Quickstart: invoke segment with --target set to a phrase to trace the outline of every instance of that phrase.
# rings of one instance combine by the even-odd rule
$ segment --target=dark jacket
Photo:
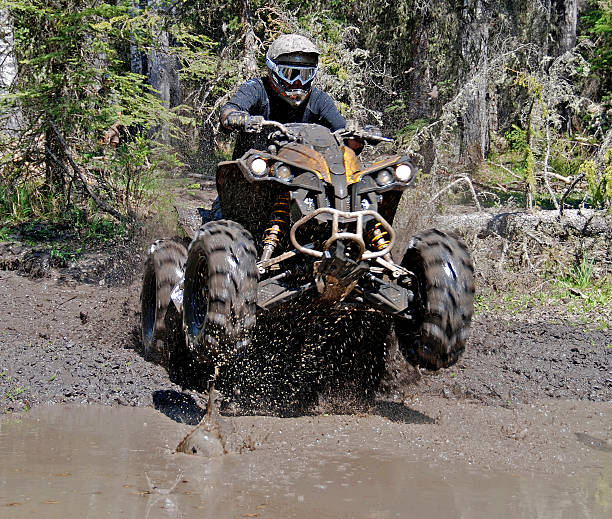
[[[229,109],[247,112],[251,115],[262,115],[265,119],[285,123],[298,122],[319,124],[327,127],[334,131],[345,127],[346,122],[344,118],[339,112],[330,96],[315,86],[304,104],[294,108],[272,90],[266,77],[252,79],[245,82],[226,104],[221,109],[221,114]],[[239,157],[253,146],[253,136],[245,134],[239,134],[234,152],[234,158]]]

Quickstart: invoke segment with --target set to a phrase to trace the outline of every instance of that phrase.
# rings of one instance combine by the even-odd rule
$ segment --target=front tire
[[[183,325],[189,349],[202,360],[217,365],[226,364],[236,352],[248,346],[251,340],[251,334],[256,322],[256,304],[258,275],[256,249],[251,235],[238,223],[228,220],[220,220],[204,224],[196,234],[190,246],[185,271]]]
[[[417,299],[418,309],[412,322],[396,317],[396,332],[400,346],[409,361],[431,369],[446,368],[455,363],[464,351],[473,313],[474,287],[474,268],[466,246],[454,235],[432,229],[415,234],[409,241],[400,264],[415,274],[415,295]]]
[[[187,250],[181,243],[168,239],[163,239],[155,242],[151,247],[145,263],[141,293],[141,332],[144,354],[145,358],[154,358],[159,361],[166,362],[168,357],[168,350],[165,321],[165,316],[170,300],[171,291],[181,281],[184,267],[187,257]]]

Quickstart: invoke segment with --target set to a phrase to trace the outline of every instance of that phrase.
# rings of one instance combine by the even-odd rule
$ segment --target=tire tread
[[[189,332],[189,315],[184,312],[185,328],[189,347],[197,354],[205,358],[212,357],[223,360],[224,356],[230,355],[239,344],[242,348],[249,343],[251,331],[255,324],[257,288],[257,255],[252,236],[239,224],[229,220],[219,220],[204,224],[196,233],[189,248],[186,271],[185,290],[185,298],[191,297],[191,277],[195,274],[193,270],[202,256],[206,259],[208,287],[208,296],[206,313],[201,327],[197,333],[193,335]]]
[[[422,311],[417,325],[411,327],[400,319],[396,320],[396,326],[402,347],[412,361],[433,369],[445,368],[455,363],[464,351],[473,312],[474,286],[474,268],[466,247],[457,236],[434,229],[430,229],[417,234],[409,240],[401,265],[416,273],[421,283]]]

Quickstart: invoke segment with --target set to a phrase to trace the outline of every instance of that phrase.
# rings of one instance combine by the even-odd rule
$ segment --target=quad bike
[[[402,192],[414,183],[417,170],[408,157],[397,155],[366,165],[345,142],[349,139],[372,143],[390,140],[361,128],[334,132],[315,124],[282,124],[257,118],[257,130],[267,139],[263,149],[250,149],[240,159],[219,163],[216,179],[222,218],[202,224],[187,248],[174,240],[160,240],[151,247],[145,266],[142,294],[142,338],[146,352],[169,356],[174,350],[166,321],[169,307],[183,324],[178,334],[191,354],[212,365],[225,365],[251,345],[257,319],[265,319],[272,309],[282,313],[288,306],[318,308],[323,313],[339,308],[365,310],[385,314],[394,324],[401,351],[412,361],[434,370],[454,364],[464,350],[473,312],[474,278],[472,262],[464,244],[456,236],[433,229],[419,232],[410,239],[402,255],[395,261],[390,253],[397,239],[393,223]]]

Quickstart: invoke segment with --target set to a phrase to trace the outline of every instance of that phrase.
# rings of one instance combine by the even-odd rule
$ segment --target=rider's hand
[[[346,121],[345,130],[346,134],[358,134],[361,128],[359,124],[356,120],[352,120],[350,119]]]
[[[229,129],[236,129],[251,133],[257,133],[261,131],[263,125],[264,119],[262,116],[250,116],[247,112],[239,111],[233,111],[226,116],[225,122],[224,126]]]
[[[224,126],[229,129],[239,129],[244,130],[248,119],[250,117],[247,112],[239,111],[233,111],[227,115],[224,122]]]

